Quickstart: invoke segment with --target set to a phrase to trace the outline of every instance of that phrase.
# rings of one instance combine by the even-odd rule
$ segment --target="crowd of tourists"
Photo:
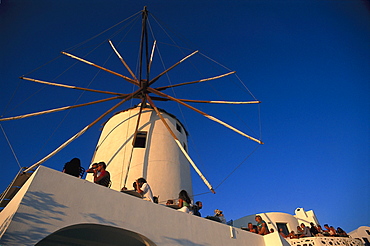
[[[296,231],[292,230],[289,234],[285,234],[282,228],[279,229],[279,233],[283,238],[291,238],[289,239],[316,236],[333,236],[331,237],[339,236],[346,237],[348,236],[344,230],[339,227],[336,229],[332,226],[325,224],[324,229],[319,225],[316,226],[312,221],[309,228],[303,223],[297,227]],[[165,205],[177,209],[182,212],[188,213],[197,216],[201,216],[199,211],[203,206],[202,202],[200,201],[193,203],[186,190],[181,190],[178,197],[176,205],[173,200],[168,200]],[[101,162],[97,163],[93,163],[86,173],[92,173],[94,178],[94,183],[104,186],[109,187],[111,183],[110,178],[110,173],[106,170],[106,166],[105,162]],[[133,184],[133,191],[137,192],[143,199],[154,203],[158,203],[158,198],[154,196],[150,186],[145,179],[141,177],[136,180]],[[248,227],[243,229],[257,234],[264,235],[274,232],[272,228],[269,230],[267,225],[260,215],[256,215],[255,218],[256,224],[248,223]],[[64,165],[63,172],[80,178],[84,175],[85,171],[81,166],[80,160],[77,158],[73,158],[72,160]],[[214,212],[214,216],[207,216],[206,218],[226,224],[226,220],[221,210],[217,209]],[[125,187],[123,187],[120,192],[126,192],[129,190]]]
[[[288,235],[284,234],[283,230],[281,227],[279,232],[282,237],[286,238],[295,239],[293,238],[312,237],[321,237],[325,236],[334,237],[348,237],[347,233],[341,228],[339,226],[336,230],[333,226],[330,226],[327,224],[324,225],[324,229],[319,225],[316,226],[312,221],[310,224],[311,227],[306,227],[304,223],[301,223],[301,225],[297,227],[297,231],[292,230]]]

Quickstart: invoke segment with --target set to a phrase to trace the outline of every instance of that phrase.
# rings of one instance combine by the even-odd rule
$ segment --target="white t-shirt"
[[[144,200],[148,200],[149,201],[154,202],[153,200],[153,196],[152,191],[150,187],[147,183],[144,183],[140,189],[143,191],[142,195]]]

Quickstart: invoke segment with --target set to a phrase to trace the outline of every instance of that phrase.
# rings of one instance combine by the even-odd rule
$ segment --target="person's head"
[[[80,159],[78,158],[74,158],[69,162],[74,163],[80,165]]]
[[[181,190],[179,194],[179,199],[183,199],[181,200],[188,202],[186,203],[191,203],[191,200],[186,190]]]
[[[143,178],[139,178],[137,181],[137,182],[140,188],[141,187],[142,187],[143,184],[148,182]]]
[[[328,224],[324,224],[324,226],[326,229],[330,229],[329,228]]]
[[[260,215],[256,215],[255,218],[256,221],[258,222],[262,221],[262,217]]]
[[[273,233],[274,231],[274,229],[272,227],[270,230],[270,233]]]
[[[304,228],[305,228],[305,224],[303,223],[301,223],[301,227]]]
[[[76,158],[73,158],[72,160],[68,162],[64,165],[63,172],[71,175],[77,177],[79,177],[81,172],[81,164],[80,159]]]
[[[218,216],[222,216],[222,212],[223,213],[221,210],[217,209],[215,210],[214,211],[215,215]]]
[[[171,200],[167,200],[166,205],[170,205],[174,204],[174,201],[170,199]]]
[[[153,196],[153,202],[157,204],[158,204],[159,200],[160,199],[156,196]]]
[[[251,228],[249,229],[253,228],[253,225],[250,221],[248,224],[248,228]]]
[[[105,162],[99,162],[98,165],[98,169],[96,170],[101,171],[106,169],[106,165]]]
[[[317,227],[319,230],[323,230],[322,229],[321,225],[317,225]]]
[[[96,169],[98,167],[98,163],[94,163],[91,165],[91,169]]]
[[[201,201],[197,201],[196,204],[198,207],[198,209],[201,209],[202,207],[202,202]]]
[[[314,227],[315,226],[313,222],[310,223],[311,227]]]

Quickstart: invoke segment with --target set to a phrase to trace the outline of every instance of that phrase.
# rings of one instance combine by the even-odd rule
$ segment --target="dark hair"
[[[153,196],[153,202],[157,204],[158,204],[159,200],[160,199],[156,196]]]
[[[136,181],[138,181],[138,183],[147,183],[147,182],[144,178],[140,178]]]
[[[63,167],[64,172],[73,176],[78,177],[82,176],[85,170],[81,166],[81,164],[80,159],[76,158],[74,158],[69,162],[65,163],[64,168]]]
[[[104,169],[106,169],[106,165],[105,162],[99,162],[98,165],[102,165]]]
[[[191,199],[189,198],[188,194],[185,190],[181,190],[179,194],[179,199],[181,199],[188,203],[189,204],[191,203]]]

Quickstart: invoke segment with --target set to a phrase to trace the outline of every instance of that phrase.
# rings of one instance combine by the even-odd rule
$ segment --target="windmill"
[[[140,99],[139,106],[118,113],[105,123],[104,129],[94,155],[93,161],[105,161],[108,165],[108,169],[112,174],[112,188],[118,190],[123,186],[127,186],[136,178],[142,176],[148,179],[161,198],[173,198],[180,189],[187,189],[191,192],[191,182],[188,164],[190,164],[201,178],[211,192],[215,192],[213,187],[193,161],[187,151],[186,131],[179,120],[172,115],[157,107],[154,101],[172,101],[190,109],[212,121],[216,122],[259,144],[263,142],[243,132],[221,120],[190,105],[188,103],[240,104],[256,104],[261,102],[256,100],[235,102],[227,101],[215,101],[180,99],[163,92],[167,89],[214,80],[234,74],[234,71],[210,77],[189,82],[185,82],[167,86],[155,87],[157,81],[173,69],[197,54],[198,51],[191,52],[156,76],[151,77],[151,68],[157,45],[155,39],[150,50],[148,27],[148,13],[146,6],[141,13],[141,21],[142,25],[141,32],[138,73],[136,75],[124,59],[112,41],[108,41],[111,47],[130,75],[126,76],[122,74],[68,52],[62,52],[64,55],[119,77],[137,87],[133,93],[123,93],[97,90],[41,80],[27,77],[21,77],[22,79],[43,84],[112,95],[112,97],[87,103],[59,108],[15,117],[1,118],[0,121],[17,119],[65,110],[113,100],[119,100],[119,102],[89,124],[49,154],[25,170],[27,172],[34,169],[57,153],[127,101],[134,99]],[[123,135],[116,132],[111,135],[112,131],[117,131],[122,126],[122,132],[131,131],[120,141],[115,138]],[[134,148],[145,138],[144,148]],[[162,167],[154,167],[155,160],[162,163]],[[120,152],[126,157],[124,162],[120,157]],[[166,160],[159,160],[158,156],[166,156]],[[166,136],[166,138],[156,138],[155,135]],[[161,177],[155,182],[154,177]],[[150,148],[145,148],[149,146],[148,141],[151,141]],[[152,132],[146,129],[152,127]],[[167,177],[165,182],[162,177]]]

